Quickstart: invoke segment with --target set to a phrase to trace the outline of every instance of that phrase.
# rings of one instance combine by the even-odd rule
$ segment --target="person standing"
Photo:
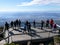
[[[24,33],[26,33],[26,22],[24,25]]]
[[[28,23],[30,22],[26,21],[26,29],[28,32]]]
[[[53,31],[56,31],[57,27],[56,23],[55,25],[54,23],[53,28],[54,28]]]
[[[50,27],[53,28],[53,27],[54,22],[52,18],[50,21]]]
[[[43,19],[42,21],[41,19],[41,29],[43,29],[44,23]]]
[[[6,21],[5,26],[5,30],[8,30],[9,29],[9,25]]]
[[[16,22],[16,21],[14,21],[14,29],[16,29],[16,25],[17,27]]]
[[[13,22],[12,20],[10,24],[11,26],[12,28],[13,26]]]
[[[31,25],[29,21],[28,26],[28,32],[31,32]]]
[[[19,27],[21,27],[21,20],[19,20],[18,23]]]
[[[49,20],[47,20],[46,23],[46,27],[49,27]]]
[[[18,27],[18,22],[19,24],[18,19],[14,22],[16,22],[16,26]]]
[[[33,23],[34,29],[36,27],[36,23],[34,19]]]

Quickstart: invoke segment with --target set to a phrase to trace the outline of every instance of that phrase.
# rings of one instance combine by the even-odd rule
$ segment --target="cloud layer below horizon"
[[[21,2],[23,3],[16,5],[19,6],[27,6],[38,5],[50,5],[48,4],[56,5],[60,5],[60,0],[33,0],[29,2]]]

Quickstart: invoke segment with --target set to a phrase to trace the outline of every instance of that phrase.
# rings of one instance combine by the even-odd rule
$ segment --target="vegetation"
[[[6,44],[3,45],[18,45],[20,44],[10,43],[11,44],[6,43]]]
[[[47,45],[53,45],[54,43],[55,42],[51,42]]]
[[[54,42],[59,43],[60,43],[60,36],[55,36],[54,38]]]
[[[58,35],[54,37],[54,42],[50,42],[49,45],[55,45],[53,44],[57,45],[60,44],[60,35]]]
[[[10,45],[7,43],[5,44],[3,45]]]

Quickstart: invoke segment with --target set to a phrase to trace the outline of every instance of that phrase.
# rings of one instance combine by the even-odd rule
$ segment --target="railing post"
[[[48,32],[48,37],[50,37],[50,32]]]
[[[29,41],[28,40],[27,45],[31,45],[31,42]]]
[[[42,43],[38,44],[41,45],[45,45]]]
[[[44,45],[48,45],[50,43],[46,42],[45,41]]]
[[[59,35],[60,33],[60,28],[59,30]]]
[[[9,42],[9,28],[8,30],[8,44]]]

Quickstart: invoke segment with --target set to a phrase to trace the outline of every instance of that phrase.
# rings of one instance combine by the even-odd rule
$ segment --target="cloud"
[[[60,5],[60,0],[33,0],[29,2],[24,2],[20,4],[16,5],[19,6],[27,6],[38,5],[44,5],[53,4],[57,5],[55,4]]]

